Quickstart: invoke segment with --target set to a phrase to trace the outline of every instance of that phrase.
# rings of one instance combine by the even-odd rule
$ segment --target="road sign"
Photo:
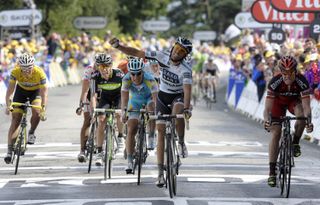
[[[320,33],[320,19],[318,18],[317,18],[311,23],[310,28],[310,36],[317,41],[318,41]]]
[[[148,20],[150,21],[145,21],[142,23],[142,27],[144,31],[165,31],[169,29],[170,27],[170,21],[164,20]]]
[[[249,12],[241,12],[237,14],[235,18],[235,23],[238,27],[243,29],[246,28],[271,28],[272,26],[272,24],[262,23],[257,22],[252,16],[253,15]]]
[[[32,19],[32,13],[34,17],[33,21],[33,24],[36,25],[40,23],[42,19],[42,15],[40,10],[36,10],[36,9],[32,11],[32,9],[25,9],[23,10],[7,10],[0,12],[0,25],[4,27],[19,26],[26,26],[31,25]]]
[[[99,16],[79,16],[81,17],[76,17],[73,22],[74,27],[78,29],[102,29],[106,27],[107,21],[105,17]]]
[[[193,38],[193,39],[197,40],[201,40],[206,41],[215,40],[217,35],[215,31],[196,31],[195,33],[194,31]]]
[[[269,0],[257,0],[259,1],[255,1],[251,8],[251,12],[254,19],[259,22],[264,23],[271,23],[292,24],[309,24],[314,20],[315,16],[315,14],[311,13],[301,13],[303,12],[297,13],[298,12],[291,13],[287,13],[278,11],[274,9],[271,5]]]
[[[281,44],[285,42],[286,38],[285,32],[282,29],[278,28],[274,28],[269,32],[268,36],[269,42],[279,44]]]
[[[301,12],[319,12],[320,8],[320,1],[318,0],[270,0],[270,1],[272,5],[275,9],[287,12],[294,12],[292,11]]]

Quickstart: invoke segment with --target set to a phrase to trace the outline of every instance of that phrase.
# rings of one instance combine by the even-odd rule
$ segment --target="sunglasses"
[[[98,69],[100,70],[104,70],[111,69],[109,68],[113,65],[111,64],[100,64],[99,66],[98,64]]]
[[[177,43],[178,44],[175,44],[174,48],[176,52],[181,53],[187,54],[188,53],[186,49],[184,47]]]
[[[29,66],[25,67],[22,66],[20,67],[22,71],[28,71],[32,70],[33,66]]]
[[[143,73],[142,72],[139,72],[135,73],[129,73],[133,76],[139,76]]]

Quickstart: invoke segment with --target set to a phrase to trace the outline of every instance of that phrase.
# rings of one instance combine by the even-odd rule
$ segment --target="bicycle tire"
[[[116,136],[115,138],[115,131],[113,127],[111,126],[109,126],[109,128],[111,131],[111,135],[109,135],[109,148],[108,161],[107,159],[108,163],[108,178],[111,179],[112,173],[112,163],[115,152],[114,145]]]
[[[26,128],[22,128],[17,139],[18,141],[15,148],[14,155],[16,155],[17,159],[16,157],[15,170],[14,174],[16,175],[17,174],[20,160],[21,153],[22,147],[22,143],[24,135],[24,129]]]
[[[289,198],[290,192],[291,178],[292,162],[291,163],[292,157],[292,138],[290,134],[289,139],[289,140],[287,144],[286,161],[286,182],[285,186],[286,190],[285,197],[288,198]]]
[[[279,159],[278,163],[279,171],[279,175],[278,179],[279,178],[280,189],[280,193],[282,196],[284,191],[285,177],[285,157],[286,147],[286,143],[284,140],[281,144],[279,151]]]
[[[107,173],[109,165],[108,163],[109,153],[109,145],[108,147],[109,141],[109,134],[110,132],[109,127],[107,124],[105,134],[105,138],[104,143],[105,141],[104,158],[104,180],[108,179],[107,178],[108,173]]]
[[[87,157],[89,157],[88,169],[88,173],[90,173],[92,164],[93,153],[94,151],[94,141],[96,129],[96,122],[94,122],[91,126],[90,132],[87,145],[88,145],[87,148]]]
[[[141,179],[141,172],[143,160],[143,149],[145,136],[144,136],[145,134],[144,129],[144,125],[142,124],[139,130],[139,140],[138,145],[139,145],[138,162],[138,174],[137,185],[140,185]]]
[[[173,160],[172,145],[171,136],[167,136],[166,138],[167,144],[166,153],[167,151],[167,165],[166,169],[167,173],[167,183],[168,185],[170,198],[173,198],[174,194],[173,188],[174,186],[173,177],[174,179]]]

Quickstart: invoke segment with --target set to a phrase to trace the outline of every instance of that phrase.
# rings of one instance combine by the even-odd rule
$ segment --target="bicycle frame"
[[[303,117],[284,117],[280,120],[282,120],[282,135],[280,139],[279,154],[277,162],[278,174],[278,178],[280,186],[281,191],[281,195],[287,198],[288,198],[290,193],[291,175],[291,171],[294,164],[293,150],[292,139],[290,121],[293,120],[307,120],[307,118]]]
[[[15,170],[14,174],[16,175],[18,171],[20,156],[24,154],[26,150],[27,132],[26,133],[27,123],[27,118],[28,108],[34,108],[41,109],[41,106],[31,105],[29,100],[25,103],[13,102],[12,101],[11,106],[23,106],[23,112],[19,127],[20,130],[14,144],[14,155],[13,155],[11,163],[13,164],[15,159],[15,157],[17,157],[15,166]]]
[[[177,143],[176,145],[175,123],[175,119],[178,118],[184,118],[184,114],[168,115],[164,114],[166,115],[159,115],[155,117],[151,116],[150,115],[150,119],[166,120],[165,144],[166,160],[165,170],[166,172],[166,185],[167,189],[169,186],[169,194],[172,199],[175,194],[176,196],[177,188],[177,176],[179,173],[179,166],[181,165],[180,156],[178,152]]]
[[[95,108],[94,111],[96,113],[105,113],[107,118],[106,120],[105,135],[105,141],[104,139],[105,144],[105,148],[104,165],[105,163],[104,170],[104,180],[106,180],[108,175],[109,180],[111,178],[112,172],[112,162],[114,158],[115,154],[118,149],[119,143],[117,138],[115,135],[115,124],[114,120],[115,116],[114,117],[115,113],[120,113],[121,111],[122,110],[114,109]],[[116,147],[115,149],[114,142],[116,142]]]

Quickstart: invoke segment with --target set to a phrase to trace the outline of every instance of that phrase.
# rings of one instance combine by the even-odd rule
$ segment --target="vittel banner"
[[[320,10],[320,0],[270,0],[273,7],[278,10],[290,12],[294,11],[299,12],[319,12]]]
[[[273,8],[270,2],[272,0],[258,0],[252,5],[251,10],[252,15],[255,20],[261,23],[266,23],[287,24],[310,24],[315,19],[315,15],[313,13],[291,12],[282,12],[277,10]],[[287,0],[283,0],[280,2],[284,2]]]

